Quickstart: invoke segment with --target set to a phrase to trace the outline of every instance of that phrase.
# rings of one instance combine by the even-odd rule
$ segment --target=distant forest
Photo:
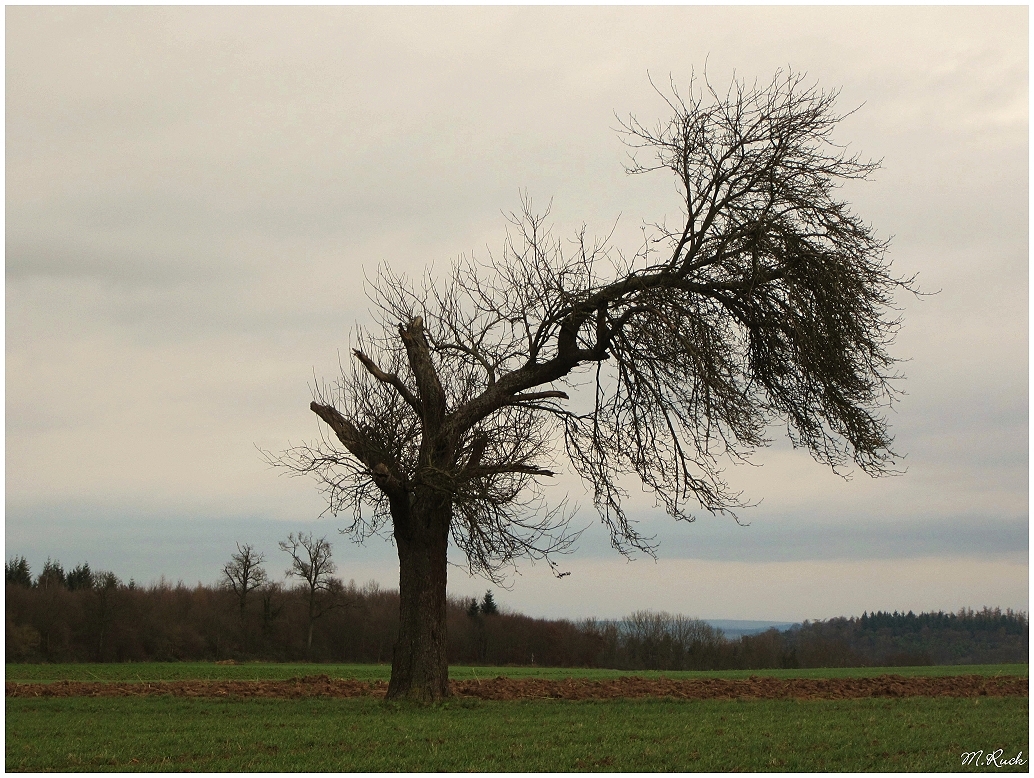
[[[6,562],[6,662],[85,662],[246,660],[363,663],[390,662],[398,623],[399,593],[370,584],[360,587],[333,579],[332,585],[314,589],[303,581],[296,586],[265,582],[251,590],[224,585],[190,587],[165,581],[145,586],[124,582],[111,572],[93,572],[86,563],[66,572],[58,562],[50,562],[34,578],[24,557]],[[612,668],[626,670],[697,670],[1027,662],[1029,633],[1028,614],[989,608],[948,613],[867,613],[859,617],[807,622],[782,632],[775,630],[731,639],[705,621],[643,610],[617,621],[538,619],[500,609],[490,591],[480,601],[450,599],[448,617],[449,662],[463,664]]]

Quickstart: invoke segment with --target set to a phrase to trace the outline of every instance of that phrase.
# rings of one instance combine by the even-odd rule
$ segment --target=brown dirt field
[[[1028,696],[1028,678],[1017,676],[990,677],[974,675],[906,678],[896,674],[865,678],[809,679],[781,679],[755,676],[740,680],[708,679],[681,680],[628,677],[606,680],[567,679],[561,680],[496,678],[479,681],[451,681],[450,687],[454,696],[494,700],[547,699],[577,700],[650,697],[684,699],[846,699],[882,697],[926,696],[931,697]],[[113,697],[169,695],[184,697],[250,697],[283,698],[385,696],[386,682],[365,682],[318,675],[279,681],[80,682],[28,683],[6,682],[5,692],[7,697]]]

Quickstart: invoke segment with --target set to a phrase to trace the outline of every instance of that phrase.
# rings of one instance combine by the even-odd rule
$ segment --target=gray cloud
[[[7,509],[7,546],[26,556],[36,572],[48,556],[70,566],[84,561],[146,584],[163,576],[173,581],[214,583],[236,542],[250,542],[276,563],[276,544],[290,532],[304,531],[327,536],[334,545],[340,573],[345,579],[374,577],[387,586],[395,585],[397,562],[394,547],[384,538],[373,538],[360,548],[337,532],[343,522],[333,517],[296,516],[274,519],[255,514],[208,513],[203,507],[191,510],[139,509],[78,501]],[[935,558],[962,558],[982,562],[1028,563],[1029,531],[1026,517],[1001,517],[990,523],[984,516],[952,517],[914,515],[898,522],[860,512],[825,521],[772,514],[756,517],[750,525],[737,525],[732,519],[704,516],[689,525],[643,517],[640,528],[657,539],[659,562],[766,564],[825,562],[877,563]],[[623,559],[608,545],[606,533],[595,523],[581,537],[575,556],[558,560],[562,568],[579,567],[590,576],[592,561],[612,564]],[[461,556],[453,554],[453,589],[470,589]],[[635,554],[629,567],[631,575],[657,564],[644,554]],[[510,580],[519,592],[523,579],[519,576]]]
[[[732,74],[764,80],[788,64],[840,92],[844,110],[862,107],[843,122],[837,137],[884,164],[874,181],[845,187],[844,197],[889,237],[894,265],[936,296],[901,300],[905,325],[895,347],[907,379],[891,420],[910,472],[897,480],[842,482],[781,442],[757,457],[763,468],[730,468],[730,482],[761,502],[745,530],[710,521],[673,529],[646,500],[635,508],[663,539],[662,554],[723,564],[943,558],[997,559],[1027,540],[1028,11],[1018,7],[311,8],[13,7],[7,13],[6,381],[8,552],[42,554],[68,532],[64,515],[107,540],[97,550],[168,563],[168,575],[211,579],[191,564],[214,565],[230,534],[312,520],[322,509],[310,483],[275,478],[254,450],[314,437],[307,383],[334,375],[354,322],[368,320],[361,279],[382,261],[414,274],[503,244],[503,211],[516,208],[523,187],[542,205],[552,199],[558,235],[615,229],[615,247],[635,250],[642,224],[675,213],[672,184],[662,176],[626,177],[614,113],[660,118],[664,107],[645,77],[687,85],[692,68],[722,85]],[[582,548],[587,563],[610,557],[591,533]],[[564,479],[559,490],[588,503],[575,480]],[[129,522],[116,532],[106,514]]]
[[[660,535],[662,559],[701,559],[735,561],[778,562],[813,560],[877,560],[956,556],[995,559],[1008,558],[1027,562],[1029,537],[1027,516],[1001,517],[991,521],[980,515],[970,517],[914,516],[891,522],[867,513],[839,515],[825,524],[811,520],[803,522],[787,516],[766,516],[745,527],[734,523],[698,520],[694,525],[664,532]]]

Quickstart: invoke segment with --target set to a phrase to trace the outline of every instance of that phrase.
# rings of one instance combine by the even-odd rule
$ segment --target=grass
[[[844,700],[760,700],[744,701],[651,699],[572,702],[556,700],[495,701],[457,700],[429,707],[387,703],[375,698],[329,699],[189,699],[165,696],[146,698],[10,698],[5,701],[6,765],[7,771],[335,771],[358,772],[409,771],[922,771],[987,770],[985,766],[962,767],[963,752],[1002,749],[1006,760],[1028,749],[1028,700],[1024,698],[919,698]],[[8,681],[105,680],[273,679],[318,674],[369,680],[388,679],[387,665],[144,663],[93,665],[7,665]],[[781,677],[859,677],[891,672],[906,675],[1028,675],[1028,665],[640,673],[644,676],[741,678],[754,674]],[[457,679],[494,676],[599,679],[629,674],[620,671],[521,667],[452,667],[451,676]],[[1027,771],[1029,761],[1006,769]]]
[[[839,701],[697,701],[641,700],[597,702],[531,701],[509,702],[461,701],[430,707],[388,704],[371,698],[303,700],[233,699],[163,698],[16,698],[6,700],[6,770],[11,771],[374,771],[730,771],[948,771],[961,769],[963,751],[1002,748],[1007,759],[1027,750],[1028,701],[1023,698],[915,698]]]
[[[248,663],[236,665],[220,665],[213,663],[185,662],[178,663],[66,664],[6,664],[6,681],[50,682],[59,680],[108,681],[202,680],[207,679],[244,680],[284,679],[324,673],[330,677],[388,681],[390,665],[354,664],[300,664]],[[499,675],[516,678],[532,677],[553,679],[576,678],[604,679],[632,675],[649,678],[664,676],[670,678],[745,678],[753,675],[783,678],[817,678],[862,677],[890,674],[909,676],[938,676],[967,674],[990,675],[1028,675],[1028,665],[1022,664],[905,667],[834,668],[779,670],[677,671],[630,671],[572,668],[452,666],[449,677],[456,680],[493,678]]]

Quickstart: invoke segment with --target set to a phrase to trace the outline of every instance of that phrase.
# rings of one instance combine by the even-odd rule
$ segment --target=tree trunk
[[[306,650],[306,661],[311,661],[311,647],[313,635],[314,625],[316,617],[316,587],[310,582],[310,589],[308,597],[308,630]]]
[[[244,604],[242,600],[240,611],[241,646],[243,654],[247,655],[249,648],[249,637],[248,633],[245,609]]]
[[[449,696],[446,627],[446,595],[448,532],[452,508],[447,500],[435,499],[424,501],[417,499],[403,517],[395,517],[395,537],[400,563],[400,620],[398,638],[394,650],[391,677],[387,694],[388,698],[407,698],[425,702],[432,702]]]

